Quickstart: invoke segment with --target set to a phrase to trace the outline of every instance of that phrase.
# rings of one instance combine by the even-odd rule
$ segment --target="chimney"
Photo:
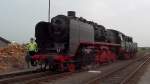
[[[71,17],[76,17],[76,15],[75,11],[68,11],[68,16]]]

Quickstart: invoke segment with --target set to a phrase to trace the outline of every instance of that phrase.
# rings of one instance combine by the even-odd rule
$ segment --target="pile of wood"
[[[25,63],[24,58],[26,54],[26,50],[25,47],[19,44],[15,43],[11,44],[10,43],[7,47],[1,48],[0,49],[0,70],[5,70],[11,68],[23,68]]]

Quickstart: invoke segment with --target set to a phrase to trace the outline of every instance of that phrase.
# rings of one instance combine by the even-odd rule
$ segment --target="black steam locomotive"
[[[111,29],[107,29],[103,26],[91,21],[87,21],[87,20],[81,17],[76,17],[74,11],[68,11],[68,16],[64,15],[58,15],[52,18],[50,22],[45,22],[43,21],[38,23],[35,28],[35,33],[36,41],[38,45],[38,53],[31,58],[37,62],[38,61],[43,61],[41,62],[46,63],[53,69],[55,69],[63,71],[66,70],[73,71],[77,69],[81,68],[94,63],[95,64],[100,64],[111,61],[114,61],[118,59],[129,59],[133,57],[136,54],[137,50],[137,43],[134,43],[132,37],[130,37],[116,30]]]

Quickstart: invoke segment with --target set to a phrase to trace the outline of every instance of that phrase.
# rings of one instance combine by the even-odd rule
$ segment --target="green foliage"
[[[146,52],[150,52],[150,47],[139,47],[138,50],[138,52],[144,52],[142,53]]]

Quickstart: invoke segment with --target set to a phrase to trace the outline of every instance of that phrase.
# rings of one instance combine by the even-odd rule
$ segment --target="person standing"
[[[31,38],[29,43],[28,43],[26,47],[27,47],[27,52],[26,61],[28,64],[28,68],[29,66],[29,61],[33,67],[34,66],[36,65],[33,59],[32,58],[33,54],[34,56],[37,51],[37,44],[33,38]]]

